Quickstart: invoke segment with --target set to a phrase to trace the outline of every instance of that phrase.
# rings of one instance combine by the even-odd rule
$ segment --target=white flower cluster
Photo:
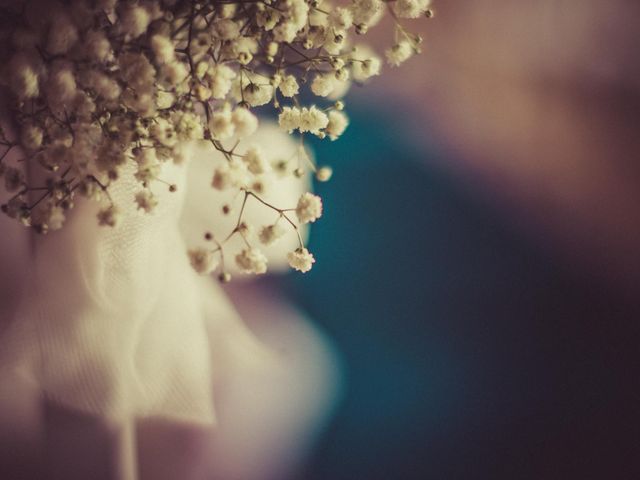
[[[98,224],[117,228],[122,210],[112,202],[109,190],[113,182],[132,168],[140,189],[130,199],[143,213],[153,212],[159,201],[149,188],[155,181],[167,184],[171,192],[177,188],[160,178],[163,162],[181,163],[185,141],[209,141],[226,159],[228,163],[212,172],[211,186],[217,190],[235,189],[244,194],[244,201],[256,201],[280,214],[279,222],[261,228],[258,238],[265,245],[271,245],[288,232],[283,224],[292,228],[300,241],[299,248],[287,256],[291,267],[306,272],[315,260],[304,246],[298,231],[298,225],[315,221],[322,215],[321,198],[305,192],[294,209],[281,209],[262,200],[266,175],[276,171],[257,146],[240,153],[239,140],[253,134],[259,126],[254,108],[270,104],[278,113],[279,126],[304,141],[305,134],[335,140],[343,134],[349,122],[341,100],[353,82],[362,83],[381,73],[382,60],[371,48],[352,43],[352,33],[363,35],[388,12],[396,25],[394,44],[385,52],[389,65],[398,66],[420,50],[421,38],[407,31],[399,20],[431,15],[430,0],[352,0],[337,6],[326,0],[98,0],[52,1],[50,15],[42,11],[43,1],[17,0],[0,5],[0,85],[8,95],[8,117],[16,128],[16,138],[9,138],[0,129],[0,174],[6,189],[14,195],[2,207],[3,212],[42,233],[61,228],[78,195],[99,202]],[[189,250],[189,258],[196,272],[208,273],[219,268],[222,281],[230,279],[223,262],[223,243],[210,236],[216,248]],[[267,260],[256,246],[248,245],[234,260],[242,271],[259,274],[267,270]],[[330,179],[332,171],[329,166],[318,167],[304,154],[307,165],[321,182]],[[28,165],[29,179],[22,173],[22,169],[6,160],[8,151],[19,149],[21,165]],[[228,236],[247,234],[241,211],[236,228]],[[304,93],[313,94],[321,104],[301,105]],[[276,172],[301,177],[305,169],[301,166],[292,172]],[[295,212],[297,223],[287,212]]]

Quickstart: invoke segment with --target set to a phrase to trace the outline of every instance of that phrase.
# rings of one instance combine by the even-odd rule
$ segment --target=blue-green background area
[[[640,343],[639,312],[569,269],[566,263],[511,228],[512,222],[443,169],[448,155],[421,138],[421,146],[404,132],[407,119],[389,112],[350,108],[352,124],[339,142],[322,141],[312,144],[319,160],[334,165],[335,175],[329,183],[316,185],[324,200],[325,216],[314,226],[309,246],[318,260],[308,275],[291,274],[278,282],[333,340],[340,354],[344,372],[344,395],[300,479],[537,479],[610,478],[640,478],[638,402],[640,394],[637,353]]]

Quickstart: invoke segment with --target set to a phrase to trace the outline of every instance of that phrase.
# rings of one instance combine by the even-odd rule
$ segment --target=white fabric
[[[137,212],[133,202],[134,186],[125,180],[111,193],[125,210],[122,225],[114,230],[97,226],[95,205],[79,203],[64,230],[39,237],[7,218],[0,217],[0,466],[1,478],[85,480],[228,480],[283,480],[301,459],[334,402],[338,380],[333,351],[319,333],[300,315],[272,296],[259,293],[246,297],[251,284],[235,283],[244,317],[251,323],[251,331],[213,278],[196,276],[187,262],[186,247],[202,243],[203,229],[210,229],[220,238],[235,221],[219,214],[222,204],[233,202],[233,193],[214,193],[209,186],[215,164],[225,161],[211,149],[197,148],[188,167],[168,165],[161,178],[178,184],[178,192],[170,194],[161,182],[152,187],[161,199],[157,212],[149,216]],[[257,134],[271,158],[290,157],[297,146],[271,126]],[[278,205],[294,205],[304,185],[291,180],[267,198]],[[285,252],[296,247],[294,234],[276,248],[267,249],[271,269],[282,265]],[[273,221],[271,213],[250,205],[247,214],[258,226]]]
[[[248,331],[213,278],[200,278],[190,268],[186,254],[187,247],[178,226],[180,221],[190,243],[201,242],[204,229],[210,227],[220,235],[227,232],[219,222],[222,203],[232,200],[232,196],[212,193],[210,182],[215,162],[224,161],[213,149],[198,148],[190,168],[190,185],[186,182],[187,168],[168,164],[161,174],[162,178],[178,185],[177,193],[169,193],[166,185],[157,182],[152,186],[160,201],[157,210],[149,216],[137,211],[133,199],[137,186],[125,175],[110,192],[123,211],[122,224],[113,229],[98,226],[95,217],[97,207],[92,203],[80,201],[64,228],[58,232],[32,237],[33,251],[21,265],[25,274],[21,299],[0,344],[1,368],[5,378],[17,371],[33,379],[47,397],[64,406],[111,419],[151,416],[182,419],[207,424],[215,420],[212,383],[217,371],[234,362],[264,366],[264,362],[276,362],[275,357]],[[285,136],[269,128],[260,139],[270,138],[270,156],[290,155],[296,148]],[[276,195],[278,201],[294,205],[303,185],[291,183]],[[283,258],[285,250],[296,243],[286,243],[271,253]],[[214,335],[207,338],[205,322]],[[248,213],[256,218],[256,210],[251,206]],[[189,207],[183,212],[185,197]]]

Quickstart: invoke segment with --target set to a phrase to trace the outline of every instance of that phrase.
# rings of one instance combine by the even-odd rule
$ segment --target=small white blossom
[[[261,175],[254,178],[247,186],[248,189],[260,195],[266,193],[270,188],[273,182],[273,178],[269,175]],[[271,164],[268,165],[271,167]]]
[[[154,148],[140,148],[134,151],[134,159],[140,168],[146,168],[157,165],[159,162]]]
[[[347,127],[349,123],[347,116],[343,112],[335,110],[330,111],[328,116],[329,122],[325,130],[327,134],[331,140],[335,140],[343,134]]]
[[[314,262],[315,264],[315,259],[311,253],[305,248],[299,248],[294,251],[287,254],[288,264],[294,269],[303,273],[310,271]]]
[[[299,128],[301,120],[301,110],[297,107],[284,107],[278,118],[280,127],[286,131],[290,133]]]
[[[336,79],[334,74],[328,73],[323,74],[317,74],[314,79],[311,85],[311,89],[314,94],[320,96],[326,97],[332,93],[335,87]]]
[[[39,93],[39,81],[37,72],[34,64],[27,56],[20,52],[13,56],[8,65],[7,72],[9,75],[9,86],[17,97],[25,99],[37,97]]]
[[[379,22],[384,11],[384,3],[380,0],[352,0],[351,5],[351,9],[353,16],[353,23],[357,25],[362,24],[369,26],[373,26]]]
[[[316,173],[316,179],[321,182],[326,182],[330,180],[333,174],[333,171],[331,167],[327,166],[322,166],[324,167],[319,168]]]
[[[388,63],[393,66],[399,66],[407,60],[412,56],[414,52],[414,48],[410,42],[406,40],[402,40],[392,47],[386,50],[385,53]]]
[[[136,38],[145,33],[151,21],[150,13],[143,7],[135,5],[123,10],[120,20],[121,31],[129,38]]]
[[[179,139],[183,141],[198,140],[203,138],[204,131],[201,119],[196,113],[190,112],[183,112],[185,113],[176,112],[172,117],[172,121]]]
[[[154,210],[158,203],[157,199],[150,190],[146,189],[139,192],[135,195],[135,201],[139,209],[144,210],[147,214]]]
[[[245,108],[236,108],[233,112],[231,119],[235,129],[235,133],[238,137],[243,138],[250,136],[257,130],[258,124],[258,119],[252,112]]]
[[[106,100],[116,100],[121,94],[121,88],[115,79],[111,78],[105,74],[96,70],[91,70],[83,73],[83,82],[86,88],[88,88],[96,93],[100,97]]]
[[[212,27],[215,33],[216,37],[225,40],[233,40],[237,38],[240,34],[240,25],[237,23],[229,19],[223,19],[214,23]]]
[[[121,217],[119,208],[114,205],[109,205],[111,206],[99,210],[97,216],[99,225],[103,226],[116,227],[120,223]]]
[[[212,115],[209,124],[209,128],[215,139],[224,140],[233,137],[235,132],[235,125],[232,119],[231,111],[224,110],[223,111],[217,112]]]
[[[250,182],[249,173],[246,164],[239,159],[234,157],[231,160],[214,170],[214,175],[212,181],[212,187],[218,190],[225,190],[231,187],[237,187],[241,188],[246,186]]]
[[[158,117],[152,124],[149,129],[149,132],[153,138],[163,145],[169,147],[175,146],[178,142],[178,138],[173,123],[162,117]]]
[[[327,35],[325,41],[323,45],[324,50],[328,53],[332,55],[340,55],[346,44],[345,37],[342,33],[337,32],[333,30],[330,30]]]
[[[215,169],[212,181],[212,187],[218,190],[225,190],[231,187],[233,183],[231,173],[228,167],[220,167]]]
[[[265,51],[268,55],[274,57],[277,53],[279,49],[279,46],[277,42],[269,42]]]
[[[400,18],[417,18],[423,15],[429,7],[431,2],[430,0],[398,0],[394,3],[393,8],[396,14]]]
[[[97,62],[104,62],[112,53],[110,43],[104,32],[97,30],[91,30],[86,33],[83,43],[83,46],[85,50],[85,55],[90,59]]]
[[[258,249],[252,248],[242,250],[235,258],[237,266],[245,273],[260,274],[266,273],[267,269],[267,258]]]
[[[295,211],[297,217],[301,223],[312,223],[322,216],[322,201],[320,197],[311,193],[307,192],[302,194],[298,201]]]
[[[128,53],[120,54],[118,58],[118,64],[120,68],[119,72],[122,78],[128,85],[139,93],[150,92],[156,79],[156,70],[148,58],[144,54],[138,53]]]
[[[256,146],[253,146],[248,149],[244,155],[243,159],[247,165],[248,170],[252,173],[258,175],[266,173],[271,170],[271,165],[266,159],[262,151]]]
[[[157,34],[151,37],[151,47],[154,53],[157,63],[160,64],[170,63],[174,61],[175,57],[174,45],[170,38],[166,36]]]
[[[77,93],[77,86],[74,75],[69,65],[64,63],[59,63],[54,65],[47,84],[47,95],[49,103],[54,109],[59,106],[61,107],[71,102],[75,97]]]
[[[194,91],[195,95],[201,102],[205,102],[211,98],[212,94],[211,90],[205,86],[201,84],[199,84],[194,87]]]
[[[224,99],[231,89],[232,84],[232,80],[236,77],[236,73],[229,67],[223,64],[212,67],[206,75],[210,84],[210,90],[211,88],[213,98],[220,99]]]
[[[53,231],[60,230],[63,226],[66,217],[64,209],[58,206],[53,205],[49,212],[49,217],[47,223],[49,230]]]
[[[39,148],[42,144],[43,138],[43,132],[41,128],[32,124],[28,124],[22,129],[21,136],[21,142],[22,146],[29,150],[35,150]]]
[[[188,251],[189,260],[191,265],[196,272],[201,275],[209,274],[217,268],[218,264],[217,259],[212,251],[202,248],[196,248]]]
[[[298,83],[293,75],[286,75],[280,83],[278,87],[283,96],[288,97],[293,97],[299,93],[299,87]]]
[[[182,83],[186,79],[189,74],[189,70],[187,64],[177,60],[170,63],[163,65],[161,70],[164,80],[170,85],[174,85]]]
[[[340,31],[345,31],[351,27],[353,23],[353,16],[352,12],[348,8],[340,7],[336,7],[331,13],[329,20],[330,24],[335,30]]]
[[[295,25],[296,29],[298,30],[302,29],[307,22],[308,18],[309,6],[304,0],[288,0],[285,2],[286,8],[287,7],[291,22]]]
[[[270,102],[273,96],[274,89],[272,85],[268,85],[248,84],[243,90],[244,99],[252,106],[255,107],[264,105]]]
[[[315,106],[308,108],[304,107],[301,112],[299,129],[301,133],[308,132],[318,135],[317,134],[328,125],[329,120],[326,114]]]
[[[355,81],[364,82],[374,76],[380,75],[382,63],[380,59],[372,50],[365,46],[358,46],[352,55],[354,61],[352,67],[352,76]]]
[[[263,27],[265,31],[269,31],[273,29],[281,18],[280,12],[270,8],[266,8],[258,12],[256,19],[258,26]]]
[[[176,99],[175,95],[171,92],[167,92],[158,90],[156,93],[156,104],[158,109],[167,109],[171,108],[174,104]]]
[[[296,25],[293,22],[287,21],[282,22],[273,29],[273,37],[276,42],[285,43],[291,43],[295,40],[298,30]]]
[[[264,226],[260,231],[258,237],[261,243],[267,246],[273,245],[275,243],[286,233],[286,229],[280,224],[277,223],[273,225]]]

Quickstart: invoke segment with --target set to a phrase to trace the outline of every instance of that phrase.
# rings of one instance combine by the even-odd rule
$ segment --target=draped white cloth
[[[139,187],[126,174],[110,189],[112,198],[122,208],[122,223],[114,229],[97,226],[97,205],[81,200],[62,230],[38,237],[3,218],[2,279],[4,290],[0,344],[0,416],[10,432],[12,421],[19,430],[39,432],[53,428],[63,437],[69,422],[50,425],[40,406],[44,404],[99,420],[112,435],[107,443],[114,452],[110,468],[97,462],[89,471],[104,470],[104,478],[165,478],[176,464],[170,453],[158,458],[133,441],[142,421],[149,432],[149,419],[157,419],[171,431],[211,432],[199,444],[208,446],[206,455],[177,469],[175,478],[276,478],[295,455],[269,444],[277,429],[284,429],[281,447],[305,444],[305,433],[324,413],[336,389],[331,351],[317,333],[299,317],[267,300],[263,312],[253,312],[254,319],[276,310],[274,322],[291,351],[298,350],[300,365],[290,365],[291,358],[273,348],[279,340],[264,343],[247,327],[217,282],[212,277],[199,277],[191,268],[186,254],[187,246],[202,245],[205,228],[221,237],[230,231],[238,215],[222,218],[221,205],[234,202],[233,194],[216,192],[209,186],[215,164],[225,160],[211,148],[193,146],[189,166],[166,165],[160,176],[178,186],[177,192],[171,194],[165,184],[155,182],[152,188],[160,203],[152,215],[138,212],[133,197]],[[296,148],[287,137],[267,125],[253,140],[267,146],[272,159],[290,156]],[[292,206],[305,185],[288,179],[277,184],[267,199],[279,205]],[[278,246],[267,250],[271,268],[281,266],[286,251],[296,247],[294,234]],[[263,225],[274,221],[274,213],[256,204],[248,204],[246,215],[248,222]],[[271,390],[293,385],[311,374],[316,383],[305,381],[308,390],[275,395]],[[275,423],[272,415],[282,407],[291,412]],[[279,458],[288,460],[265,462],[265,452],[278,452]],[[252,431],[247,419],[257,423],[252,436],[238,437],[238,431]],[[157,449],[161,433],[145,435]],[[83,469],[62,468],[67,479]],[[295,402],[305,402],[299,411],[290,411]],[[307,325],[295,335],[290,334],[297,324]],[[233,452],[243,452],[252,457],[235,458]],[[87,426],[87,439],[97,433]],[[80,466],[84,460],[68,458]],[[53,475],[53,466],[42,471]],[[270,328],[261,323],[267,337]],[[259,410],[272,418],[260,418]],[[262,433],[261,424],[272,428]],[[68,445],[83,437],[75,435]],[[237,412],[243,401],[247,408]],[[262,402],[272,406],[256,408]],[[235,398],[232,404],[222,399]]]

